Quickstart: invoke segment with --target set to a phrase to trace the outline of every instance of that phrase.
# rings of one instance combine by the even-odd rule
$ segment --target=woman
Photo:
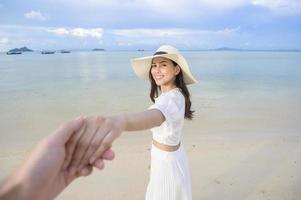
[[[181,140],[181,134],[184,122],[184,118],[193,119],[193,112],[191,109],[190,95],[186,85],[198,82],[192,76],[185,59],[176,48],[168,45],[163,45],[157,50],[153,56],[145,57],[131,60],[133,68],[138,77],[144,79],[150,79],[151,85],[150,97],[154,104],[147,110],[143,112],[127,114],[110,117],[101,117],[94,119],[101,125],[96,133],[92,132],[83,134],[81,148],[76,148],[71,165],[73,168],[80,169],[88,162],[93,165],[102,168],[96,161],[102,154],[107,149],[111,146],[113,141],[124,131],[136,131],[140,130],[151,129],[153,136],[151,154],[151,169],[150,178],[145,197],[146,200],[188,200],[192,199],[190,177],[188,163]]]

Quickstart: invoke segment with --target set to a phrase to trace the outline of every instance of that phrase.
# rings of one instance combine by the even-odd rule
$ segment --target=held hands
[[[70,174],[75,175],[75,174],[84,175],[88,173],[89,166],[93,166],[99,169],[104,169],[104,164],[103,159],[105,154],[111,147],[114,140],[121,135],[122,131],[124,131],[126,122],[125,117],[121,116],[114,117],[89,117],[85,118],[85,123],[82,128],[71,137],[68,142],[66,148],[66,155],[65,160],[63,166],[69,170]]]
[[[14,199],[35,200],[42,199],[49,200],[53,199],[65,189],[72,181],[81,176],[88,176],[92,171],[93,165],[101,170],[104,166],[104,160],[112,160],[114,157],[114,153],[110,148],[113,142],[121,133],[124,129],[125,125],[125,118],[119,117],[92,117],[84,118],[80,117],[62,125],[62,126],[42,140],[33,150],[25,162],[10,175],[0,186],[0,199]]]
[[[159,125],[164,121],[164,117],[161,112],[156,109],[152,109],[139,113],[127,114],[123,116],[107,117],[92,117],[84,118],[80,117],[66,123],[59,128],[40,142],[21,166],[14,171],[0,186],[0,199],[28,199],[33,200],[44,199],[49,200],[54,198],[64,190],[72,181],[81,176],[88,176],[92,171],[94,166],[100,169],[104,169],[104,160],[112,160],[114,157],[114,153],[111,149],[112,144],[115,139],[121,135],[122,131],[129,131],[144,130]]]
[[[87,164],[82,170],[81,173],[71,174],[67,168],[66,161],[68,158],[70,161],[70,148],[79,142],[79,135],[84,134],[83,130],[87,129],[89,131],[95,133],[95,129],[99,127],[99,126],[94,125],[95,121],[93,117],[86,120],[80,117],[62,125],[62,126],[42,140],[32,151],[31,153],[18,169],[16,169],[0,186],[0,199],[15,199],[34,200],[43,199],[48,200],[53,199],[65,189],[72,181],[81,176],[88,176],[92,171],[92,166]],[[103,166],[103,160],[111,160],[114,158],[114,154],[110,149],[106,148],[106,151],[101,154],[96,161],[98,164]]]

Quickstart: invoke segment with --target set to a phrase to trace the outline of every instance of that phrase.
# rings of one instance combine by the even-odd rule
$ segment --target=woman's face
[[[180,71],[180,70],[179,66],[174,66],[174,65],[170,59],[163,57],[157,57],[152,60],[151,73],[153,78],[158,86],[165,87],[171,86],[175,85],[175,80],[176,76]]]

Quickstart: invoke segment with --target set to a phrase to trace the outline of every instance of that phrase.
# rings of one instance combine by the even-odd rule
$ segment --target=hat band
[[[168,54],[168,53],[163,51],[159,51],[154,54],[153,55],[153,56],[157,55]]]

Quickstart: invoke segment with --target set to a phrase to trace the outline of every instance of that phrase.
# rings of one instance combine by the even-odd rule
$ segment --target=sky
[[[171,44],[183,50],[211,49],[225,47],[248,49],[301,49],[301,0],[164,0],[58,0],[0,0],[0,51],[6,51],[12,48],[26,46],[32,49],[37,50],[80,49],[103,48],[107,50],[135,50],[139,49],[152,50],[156,49],[163,44]]]

